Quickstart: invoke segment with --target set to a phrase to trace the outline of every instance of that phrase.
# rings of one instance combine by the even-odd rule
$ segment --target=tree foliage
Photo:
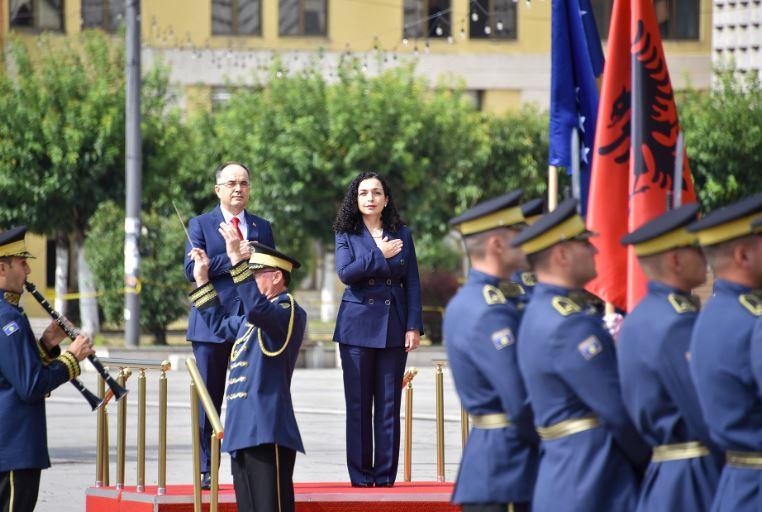
[[[685,135],[686,148],[698,196],[704,210],[709,211],[753,193],[762,191],[762,94],[762,87],[756,73],[748,73],[744,79],[739,79],[736,73],[731,69],[719,73],[713,91],[689,90],[682,95],[680,118]]]

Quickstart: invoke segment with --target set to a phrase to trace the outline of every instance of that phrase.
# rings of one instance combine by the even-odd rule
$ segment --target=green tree
[[[156,344],[166,344],[167,325],[188,311],[189,305],[185,296],[189,288],[183,269],[185,235],[176,218],[159,213],[155,210],[146,210],[141,219],[143,230],[141,238],[141,308],[140,325],[154,336]],[[100,205],[92,219],[85,247],[87,256],[94,273],[101,295],[97,298],[106,322],[122,326],[124,305],[123,290],[124,209],[111,201],[106,201]]]
[[[685,136],[685,144],[698,197],[704,209],[709,211],[745,196],[762,190],[762,89],[757,73],[749,73],[742,79],[732,69],[719,72],[715,86],[710,92],[690,90],[680,95],[680,120]]]

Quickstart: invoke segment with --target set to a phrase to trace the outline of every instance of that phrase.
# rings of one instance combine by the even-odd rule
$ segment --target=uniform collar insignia
[[[756,290],[755,292],[744,294],[739,295],[739,301],[753,316],[757,317],[762,316],[762,298]]]
[[[501,283],[500,289],[507,298],[514,298],[522,296],[526,294],[525,290],[520,284],[510,281]]]
[[[677,313],[697,312],[700,307],[700,302],[696,296],[677,293],[670,293],[668,296],[668,300]]]
[[[3,291],[3,299],[7,302],[15,306],[18,306],[20,301],[21,295],[21,294],[9,291]]]

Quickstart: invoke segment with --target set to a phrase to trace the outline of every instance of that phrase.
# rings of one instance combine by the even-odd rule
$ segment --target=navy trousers
[[[399,457],[401,389],[407,354],[403,347],[379,349],[340,344],[346,407],[346,429],[347,463],[351,483],[357,485],[392,485],[396,478]]]
[[[218,415],[220,414],[224,396],[228,363],[232,346],[230,342],[219,343],[191,342],[195,359],[201,376],[207,388]],[[199,420],[201,452],[201,473],[210,472],[211,457],[210,452],[210,441],[213,430],[201,404],[199,402]]]

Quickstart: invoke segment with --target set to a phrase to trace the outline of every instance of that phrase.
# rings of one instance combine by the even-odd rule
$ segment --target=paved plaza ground
[[[85,510],[85,488],[93,484],[95,478],[96,418],[73,386],[65,385],[57,390],[47,402],[48,436],[52,467],[43,472],[37,510],[41,512],[77,512]],[[307,454],[296,456],[295,481],[348,481],[345,462],[344,403],[341,369],[298,369],[294,374],[292,393],[297,418]],[[168,373],[169,391],[167,484],[192,483],[192,458],[188,372],[183,368]],[[435,398],[435,372],[433,366],[421,367],[415,381],[413,436],[413,480],[431,481],[436,479]],[[460,422],[460,407],[449,372],[445,369],[445,396],[446,480],[451,481],[455,478],[461,453]],[[153,486],[157,482],[158,430],[158,373],[148,373],[148,415],[146,483]],[[137,399],[137,382],[134,375],[129,382],[126,485],[134,485],[136,481]],[[110,477],[113,486],[116,476],[116,405],[112,403],[109,408],[111,457]],[[221,482],[231,484],[229,457],[222,455]],[[82,375],[83,382],[92,390],[96,390],[96,373],[87,372]],[[403,457],[401,452],[398,480],[402,481]]]

